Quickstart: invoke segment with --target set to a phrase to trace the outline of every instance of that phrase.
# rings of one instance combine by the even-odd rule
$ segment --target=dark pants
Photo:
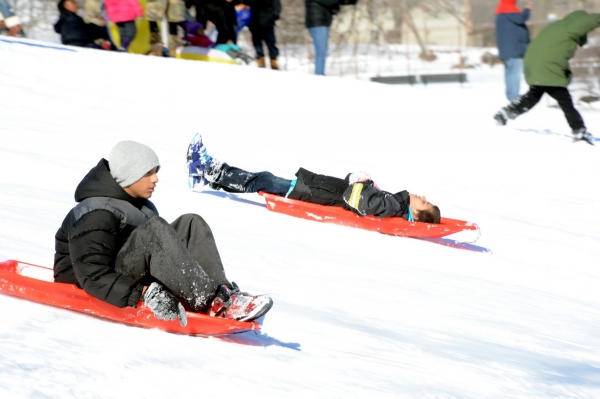
[[[261,191],[282,196],[286,195],[291,185],[291,180],[280,178],[267,171],[255,173],[246,171],[235,167],[232,167],[224,163],[216,182],[210,186],[216,189],[223,189],[224,191],[236,193],[253,193]]]
[[[121,48],[127,50],[134,39],[136,35],[137,31],[135,21],[128,21],[122,22],[117,23],[120,39]]]
[[[546,93],[557,101],[565,116],[570,127],[574,131],[585,127],[584,122],[579,112],[574,107],[571,96],[567,88],[563,87],[541,86],[530,86],[529,91],[512,102],[507,108],[508,111],[513,112],[517,116],[526,112],[529,110],[539,102],[543,94]]]
[[[342,207],[348,209],[343,197],[343,193],[347,189],[349,184],[347,180],[325,175],[317,174],[300,167],[296,175],[297,181],[293,190],[287,198],[309,202],[321,205]]]
[[[269,57],[271,59],[275,59],[279,56],[279,51],[276,45],[276,39],[274,26],[266,26],[252,25],[248,26],[252,36],[252,40],[256,53],[256,58],[264,57],[263,41],[265,43],[268,49]]]
[[[170,224],[160,217],[154,217],[134,230],[117,255],[115,266],[116,271],[146,285],[153,281],[159,281],[179,298],[184,301],[195,311],[205,311],[211,303],[220,285],[231,285],[226,277],[211,229],[202,217],[194,214],[185,214]]]
[[[221,0],[190,0],[188,3],[189,6],[194,5],[196,13],[196,21],[201,23],[206,27],[207,21],[211,21],[215,26],[218,32],[216,44],[223,44],[229,41],[236,43],[237,39],[236,25],[237,21],[235,4]]]

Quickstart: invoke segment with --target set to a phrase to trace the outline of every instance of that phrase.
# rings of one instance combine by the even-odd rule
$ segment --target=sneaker
[[[509,119],[512,120],[516,119],[519,115],[519,113],[513,110],[511,106],[517,102],[518,102],[518,98],[514,103],[509,104],[509,106],[504,107],[494,115],[494,119],[495,119],[498,125],[502,125],[502,126],[506,125],[506,124]]]
[[[573,134],[573,141],[575,142],[583,140],[587,142],[591,145],[595,145],[595,139],[593,135],[584,127],[579,129],[572,132]]]
[[[267,295],[251,295],[245,292],[241,292],[238,286],[232,281],[232,289],[223,284],[217,291],[217,295],[210,306],[209,315],[212,316],[241,321],[251,321],[260,318],[269,311],[273,304],[272,299]]]
[[[502,108],[501,110],[497,112],[494,116],[497,125],[502,126],[506,125],[508,119],[506,114],[504,110]]]

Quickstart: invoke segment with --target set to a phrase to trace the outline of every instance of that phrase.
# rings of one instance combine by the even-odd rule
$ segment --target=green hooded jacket
[[[562,19],[551,24],[542,30],[538,35],[529,45],[524,58],[524,72],[527,83],[531,86],[544,86],[567,87],[571,80],[571,73],[568,60],[573,57],[578,45],[583,47],[587,42],[587,34],[600,26],[600,14],[592,14],[579,10],[569,14]]]

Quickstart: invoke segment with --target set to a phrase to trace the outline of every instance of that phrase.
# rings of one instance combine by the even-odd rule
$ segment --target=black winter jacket
[[[55,32],[61,35],[61,40],[62,44],[82,47],[93,46],[95,40],[101,38],[108,39],[108,34],[105,28],[92,24],[86,24],[80,16],[65,9],[60,11],[60,19],[55,23],[54,28]]]
[[[218,31],[217,44],[222,44],[231,41],[236,44],[237,38],[237,33],[235,29],[237,22],[235,6],[241,2],[234,0],[230,2],[223,0],[186,0],[186,8],[195,7],[196,21],[201,23],[206,27],[208,21],[212,22]]]
[[[406,190],[394,194],[376,189],[370,181],[349,185],[350,174],[344,179],[323,175],[318,175],[301,167],[296,174],[296,184],[288,198],[324,205],[342,207],[363,216],[369,215],[379,217],[401,217],[408,221],[409,194]],[[353,189],[355,190],[355,197],[351,200]]]
[[[305,25],[307,28],[319,26],[323,26],[330,27],[332,22],[333,17],[339,10],[339,0],[305,0]]]
[[[256,26],[263,27],[269,27],[274,26],[276,21],[279,19],[281,11],[281,4],[280,0],[244,0],[243,2],[251,8],[252,17],[248,27],[252,28]]]
[[[54,277],[56,282],[76,284],[91,295],[118,307],[137,306],[141,296],[142,285],[114,270],[115,260],[119,251],[125,243],[132,231],[150,218],[158,215],[156,208],[149,200],[131,197],[111,176],[107,160],[103,159],[80,182],[75,192],[75,200],[80,203],[68,213],[56,234],[55,239]]]
[[[382,218],[391,217],[401,217],[407,221],[409,217],[408,209],[409,203],[409,194],[406,190],[393,194],[385,191],[381,191],[375,188],[371,180],[366,182],[359,182],[347,187],[343,194],[343,198],[349,208],[354,212],[362,216],[370,215]]]

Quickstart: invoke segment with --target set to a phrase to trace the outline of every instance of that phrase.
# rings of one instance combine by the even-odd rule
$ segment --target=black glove
[[[178,318],[181,326],[184,327],[187,325],[187,316],[184,308],[180,302],[164,287],[158,283],[152,282],[143,295],[142,301],[146,306],[152,310],[157,319],[166,320],[173,320]]]

